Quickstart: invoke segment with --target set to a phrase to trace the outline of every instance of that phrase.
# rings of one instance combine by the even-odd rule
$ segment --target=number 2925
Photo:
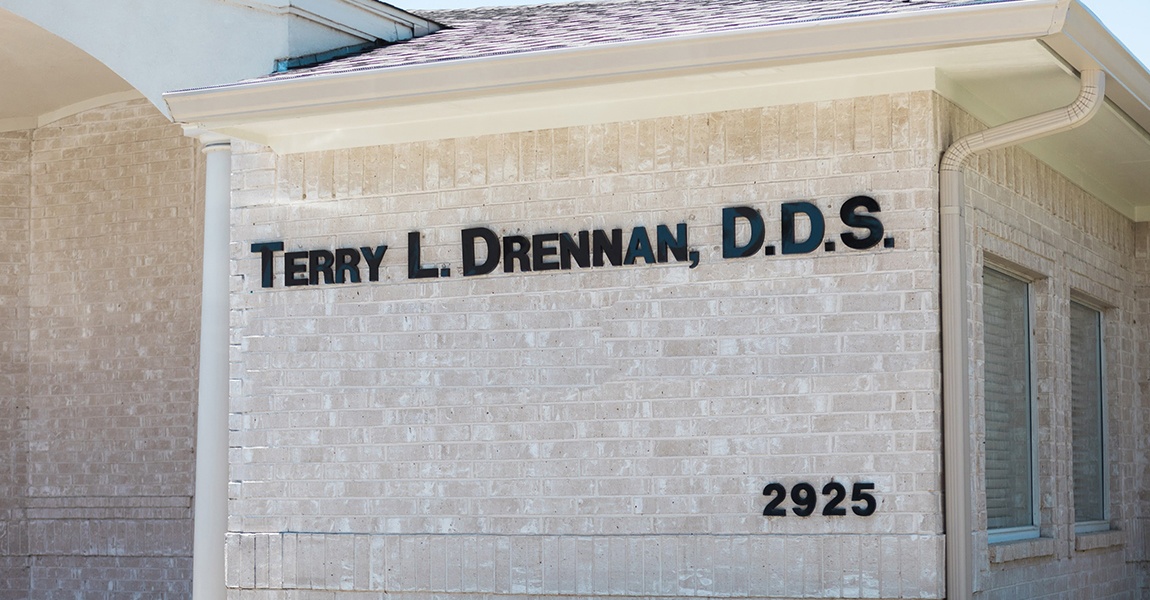
[[[763,516],[787,516],[787,509],[780,506],[789,498],[793,505],[789,508],[795,516],[808,517],[814,513],[819,503],[819,498],[813,485],[803,482],[794,484],[789,492],[783,484],[775,482],[765,486],[762,493],[770,499],[763,511]],[[853,514],[864,517],[871,516],[877,508],[877,501],[870,491],[875,489],[875,484],[870,482],[857,482],[852,485],[849,508]],[[846,487],[841,482],[831,481],[822,487],[821,494],[824,498],[821,514],[825,516],[845,516],[848,510],[843,504],[847,497]]]

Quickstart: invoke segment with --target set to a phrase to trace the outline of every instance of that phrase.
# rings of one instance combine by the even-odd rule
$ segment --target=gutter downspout
[[[1104,103],[1106,78],[1105,71],[1093,68],[1081,71],[1081,88],[1078,98],[1071,105],[1008,123],[966,136],[953,144],[945,151],[940,164],[940,252],[942,359],[943,443],[946,549],[946,597],[955,600],[970,598],[973,593],[971,482],[970,420],[969,389],[967,268],[965,230],[965,185],[962,165],[970,157],[980,152],[1012,146],[1070,130],[1086,123],[1095,115]]]

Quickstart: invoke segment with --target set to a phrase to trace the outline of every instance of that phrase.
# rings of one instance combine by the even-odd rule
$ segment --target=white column
[[[199,374],[196,446],[193,558],[193,600],[222,600],[226,599],[225,557],[224,553],[228,510],[228,477],[229,355],[229,275],[231,147],[229,138],[190,129],[187,134],[200,138],[206,156],[205,191]]]

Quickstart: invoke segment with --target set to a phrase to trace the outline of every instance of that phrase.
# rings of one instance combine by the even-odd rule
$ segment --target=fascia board
[[[410,104],[479,95],[501,94],[640,78],[656,78],[714,70],[789,64],[1046,37],[1054,33],[1061,11],[1057,0],[1027,1],[750,29],[712,34],[648,40],[592,47],[505,55],[392,68],[253,81],[208,88],[170,92],[164,96],[176,120],[214,126],[229,126],[251,121],[367,109],[372,106]]]
[[[231,4],[272,14],[287,14],[290,4],[288,0],[221,0],[227,4]]]
[[[410,38],[410,36],[395,35],[391,30],[406,30],[417,36],[440,29],[438,24],[388,4],[374,0],[223,0],[224,2],[272,14],[295,16],[370,41],[378,38],[393,41]]]
[[[291,14],[312,20],[319,23],[349,32],[356,31],[366,40],[383,39],[389,41],[397,41],[438,29],[432,22],[374,0],[293,0],[290,7]],[[396,34],[395,30],[405,30],[410,35]]]
[[[934,89],[938,73],[932,68],[913,69],[870,73],[866,78],[838,77],[803,79],[773,76],[767,72],[739,71],[737,76],[721,78],[702,75],[633,83],[619,83],[568,90],[551,90],[457,102],[431,102],[418,105],[381,108],[283,121],[267,120],[232,128],[220,127],[215,130],[269,146],[282,154],[363,146],[414,142],[426,140],[573,126],[782,105],[814,100],[823,101],[893,93],[903,93]]]
[[[309,11],[293,5],[286,14],[350,35],[365,42],[371,42],[377,39],[383,39],[391,41],[407,40],[413,38],[412,29],[403,24],[388,20],[383,27],[388,31],[384,31],[377,24],[371,28],[373,33],[366,32],[367,27],[359,28],[346,25],[342,21],[328,18],[318,13]]]
[[[1150,73],[1104,26],[1088,9],[1075,0],[1067,12],[1066,21],[1060,30],[1040,40],[1078,72],[1087,68],[1101,68],[1108,73],[1107,97],[1128,116],[1145,132],[1150,131]]]

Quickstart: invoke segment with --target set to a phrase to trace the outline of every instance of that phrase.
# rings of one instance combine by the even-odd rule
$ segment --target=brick
[[[6,342],[0,346],[0,365],[21,365],[22,376],[1,372],[0,438],[22,442],[20,453],[0,445],[1,478],[0,497],[19,499],[23,517],[11,522],[0,505],[0,559],[20,557],[19,575],[0,575],[0,589],[87,590],[91,597],[123,598],[133,594],[185,596],[190,590],[192,447],[198,296],[199,219],[194,209],[199,155],[191,141],[144,100],[91,109],[32,131],[0,134],[0,209],[4,217],[2,238],[23,267],[9,275],[0,272],[0,303],[15,308],[3,320]]]

